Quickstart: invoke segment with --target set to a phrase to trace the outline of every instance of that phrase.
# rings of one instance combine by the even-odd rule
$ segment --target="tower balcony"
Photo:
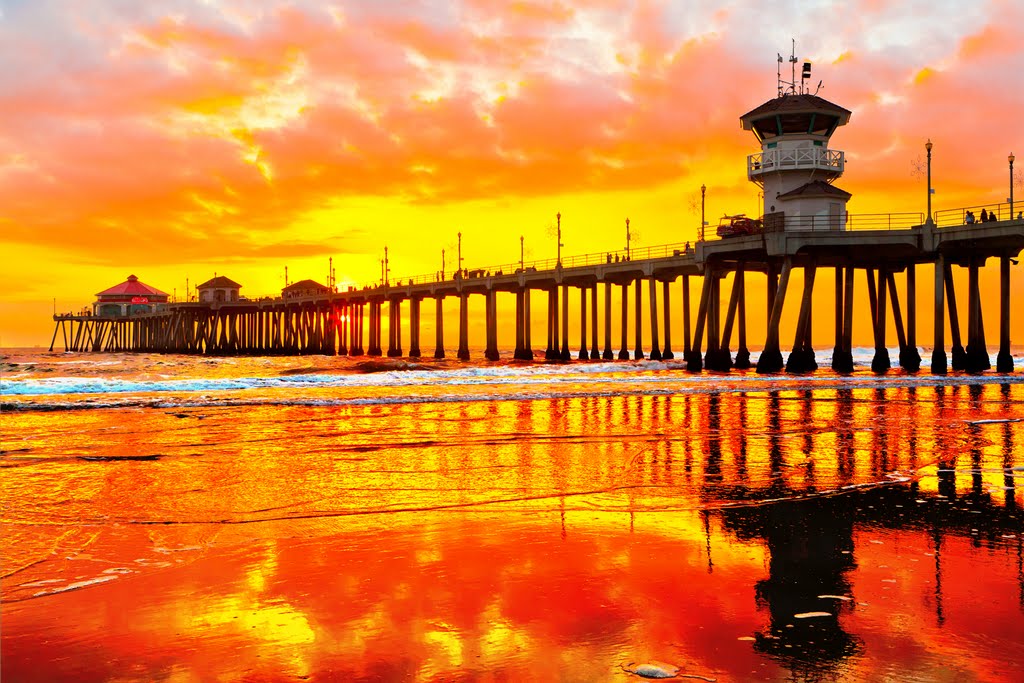
[[[844,152],[818,147],[793,149],[770,149],[760,153],[748,155],[748,179],[754,181],[764,174],[772,172],[794,170],[820,170],[838,176],[844,172],[845,158]]]

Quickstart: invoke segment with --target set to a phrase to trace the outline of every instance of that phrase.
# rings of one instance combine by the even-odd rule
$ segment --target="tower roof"
[[[852,112],[823,98],[809,94],[788,94],[768,101],[740,117],[744,130],[751,130],[754,121],[768,117],[791,115],[826,113],[839,117],[838,125],[844,125],[848,122]]]
[[[168,297],[168,294],[143,283],[134,275],[129,275],[125,282],[99,292],[96,296],[135,296],[158,297]]]
[[[217,276],[201,284],[197,285],[197,289],[216,288],[241,288],[242,285],[224,276]]]
[[[320,290],[327,291],[329,288],[310,279],[306,279],[291,284],[282,289],[283,292],[287,292],[309,290]]]
[[[839,198],[845,201],[853,197],[850,193],[821,180],[816,180],[793,189],[777,196],[778,200],[786,200],[801,197],[807,198],[816,197],[832,197]]]

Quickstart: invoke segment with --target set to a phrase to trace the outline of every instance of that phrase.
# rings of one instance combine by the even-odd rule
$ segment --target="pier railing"
[[[987,216],[995,214],[995,221],[1008,221],[1016,218],[1023,219],[1024,201],[1015,201],[1012,205],[1008,203],[995,204],[995,203],[941,210],[933,212],[933,219],[937,227],[947,227],[967,225],[982,222],[982,211],[984,210]],[[968,211],[973,214],[974,220],[969,222]]]
[[[847,214],[843,216],[800,216],[794,217],[786,216],[784,220],[785,230],[790,231],[806,230],[811,231],[845,230],[852,231],[901,230],[917,227],[925,223],[925,213],[903,212],[901,213],[869,214]]]
[[[628,250],[616,250],[563,257],[560,264],[563,269],[667,257],[680,256],[694,253],[694,242],[679,242],[655,246],[632,248]],[[548,259],[509,263],[464,269],[461,274],[462,279],[511,275],[523,272],[552,271],[558,269],[559,261],[556,257]],[[401,277],[391,281],[394,286],[413,285],[453,281],[455,272],[445,272],[443,279],[440,272],[410,277]]]

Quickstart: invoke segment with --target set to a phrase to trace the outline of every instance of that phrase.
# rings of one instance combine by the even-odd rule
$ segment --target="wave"
[[[593,398],[627,396],[664,396],[684,394],[763,393],[809,390],[860,390],[942,386],[985,385],[996,383],[1024,383],[1024,376],[956,376],[910,375],[882,377],[874,376],[832,376],[806,377],[749,375],[744,377],[716,377],[710,382],[707,377],[611,378],[593,382],[597,384],[612,384],[612,388],[581,389],[578,382],[561,389],[549,382],[533,382],[548,386],[532,390],[513,390],[516,385],[494,382],[508,390],[500,392],[445,392],[339,397],[266,396],[262,393],[209,395],[183,391],[177,396],[129,396],[115,400],[25,400],[0,402],[0,411],[36,412],[137,408],[161,409],[288,406],[325,407],[365,406]]]

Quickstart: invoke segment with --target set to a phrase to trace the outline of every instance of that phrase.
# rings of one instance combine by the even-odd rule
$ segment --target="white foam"
[[[63,593],[79,589],[94,585],[108,582],[117,579],[118,575],[106,575],[97,578],[74,582],[52,590],[45,590],[33,594],[33,597],[38,597]]]
[[[686,372],[684,361],[627,361],[508,365],[472,365],[424,370],[395,370],[371,373],[356,373],[342,369],[334,372],[244,377],[130,379],[111,377],[18,377],[0,383],[0,396],[61,396],[168,393],[195,394],[210,392],[260,392],[271,389],[442,387],[479,386],[528,387],[570,385],[574,386],[602,384],[633,388],[653,384],[673,387],[676,391],[726,390],[731,387],[755,384],[765,387],[782,384],[795,388],[856,388],[909,386],[1024,381],[1015,375],[936,376],[923,373],[912,375],[892,373],[885,378],[864,374],[839,377],[827,371],[796,376],[783,374],[759,375],[752,372],[735,372],[727,375]],[[869,366],[874,349],[858,348],[854,350],[854,363],[863,368]],[[818,362],[823,369],[829,366],[831,353],[818,351]],[[1015,363],[1024,366],[1024,359],[1015,359]],[[189,360],[198,363],[206,359]]]

